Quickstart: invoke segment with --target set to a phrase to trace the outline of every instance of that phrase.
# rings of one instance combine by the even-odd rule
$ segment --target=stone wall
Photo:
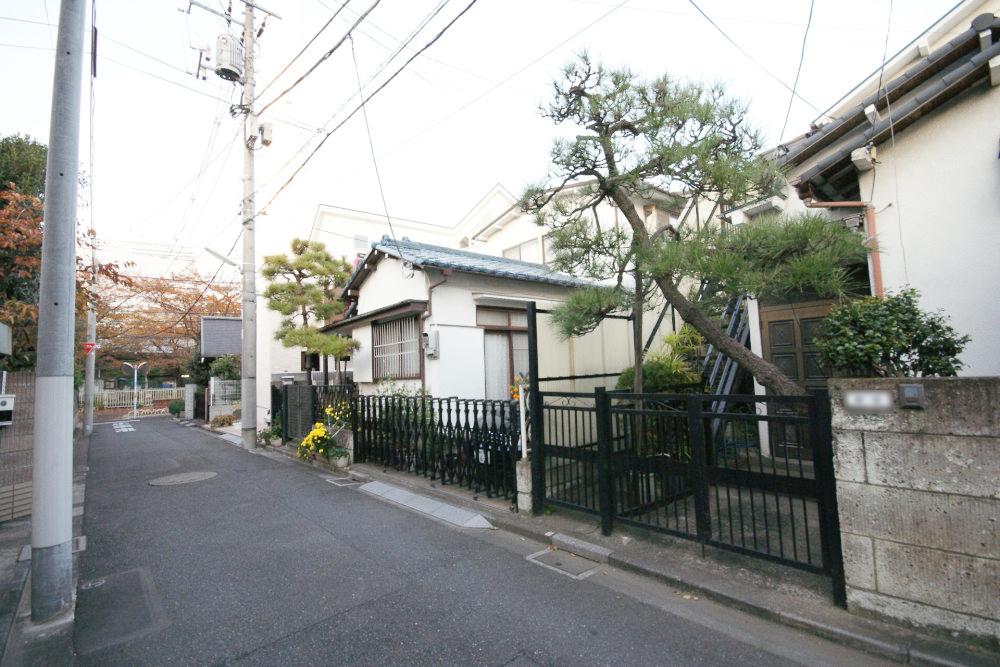
[[[1000,378],[831,380],[835,466],[849,610],[891,618],[927,630],[938,631],[1000,647]],[[889,391],[893,399],[891,407],[882,411],[853,411],[844,407],[844,393],[861,390]],[[922,383],[927,400],[925,409],[899,408],[897,397],[899,383]]]

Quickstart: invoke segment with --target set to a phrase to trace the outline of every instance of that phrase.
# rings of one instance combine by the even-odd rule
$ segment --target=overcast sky
[[[771,142],[777,142],[791,95],[775,77],[790,85],[795,77],[809,6],[808,0],[699,0],[698,4],[753,60],[741,54],[685,0],[632,0],[616,10],[617,0],[480,0],[445,35],[370,102],[367,112],[390,215],[452,226],[497,182],[516,193],[545,174],[549,148],[557,130],[537,113],[559,68],[583,48],[608,65],[626,65],[649,78],[666,72],[677,78],[721,82],[749,103],[751,120]],[[196,7],[186,14],[187,0],[98,0],[99,58],[95,90],[94,225],[107,246],[102,259],[134,260],[141,276],[182,270],[190,264],[212,272],[219,264],[200,249],[207,245],[224,252],[236,241],[241,187],[240,122],[229,115],[228,100],[238,100],[239,89],[208,71],[206,80],[194,79],[198,45],[211,45],[228,28],[223,20]],[[890,0],[816,0],[798,91],[808,103],[795,99],[785,137],[803,133],[811,121],[881,63],[885,42]],[[382,206],[363,120],[360,113],[335,133],[257,224],[263,247],[308,231],[320,202],[381,213]],[[47,141],[55,30],[60,0],[0,0],[0,54],[5,64],[0,109],[0,134],[22,133]],[[258,206],[263,205],[318,141],[316,128],[331,127],[357,104],[357,79],[348,42],[262,117],[274,123],[274,144],[257,152]],[[258,92],[319,29],[343,0],[260,0],[283,18],[268,20],[258,51]],[[362,82],[366,80],[441,0],[382,0],[354,34]],[[910,0],[895,3],[888,38],[890,56],[951,8],[957,0]],[[266,103],[327,51],[374,0],[349,0],[346,8],[296,64],[260,97]],[[469,0],[451,0],[366,92],[372,89],[464,7]],[[88,118],[83,117],[81,163],[88,170]],[[223,0],[202,0],[203,4],[222,9]],[[242,17],[242,5],[234,1],[234,13]],[[219,278],[234,277],[229,268]]]

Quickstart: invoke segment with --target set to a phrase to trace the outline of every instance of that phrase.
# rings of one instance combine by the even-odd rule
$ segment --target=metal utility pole
[[[147,362],[142,362],[135,364],[128,362],[122,362],[127,366],[133,369],[133,419],[137,419],[138,397],[138,389],[137,378],[138,370],[143,366],[147,365]],[[147,376],[147,384],[148,382],[148,374]]]
[[[255,35],[253,6],[247,1],[244,6],[243,44],[244,48],[244,79],[242,102],[245,114],[242,219],[243,230],[241,319],[242,323],[241,384],[241,431],[243,446],[248,450],[256,449],[256,346],[257,332],[256,328],[255,247],[254,229],[255,225],[255,154],[255,145],[260,133],[257,116],[253,109],[255,93],[254,50]]]
[[[85,354],[84,404],[84,413],[83,418],[85,435],[91,435],[93,431],[94,402],[95,369],[96,347],[91,347]],[[86,340],[91,343],[96,342],[96,313],[92,304],[88,304],[87,319]]]
[[[76,246],[76,216],[82,76],[84,46],[85,0],[62,0],[58,30],[46,171],[44,213],[45,227],[42,246],[39,304],[33,447],[31,604],[32,621],[46,622],[71,609],[73,598],[72,551],[73,426],[74,400],[73,394]]]

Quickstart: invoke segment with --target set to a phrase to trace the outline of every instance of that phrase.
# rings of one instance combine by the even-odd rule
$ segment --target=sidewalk
[[[496,527],[593,560],[650,577],[738,609],[899,663],[945,665],[995,665],[1000,656],[975,650],[896,625],[852,614],[832,604],[829,579],[766,561],[708,547],[693,542],[626,526],[616,526],[613,536],[602,536],[597,518],[560,508],[539,516],[517,513],[509,501],[481,497],[466,489],[367,464],[355,464],[349,475],[358,480],[375,480],[397,485],[418,493],[472,509],[484,515]]]
[[[54,665],[73,664],[73,612],[46,625],[36,625],[30,622],[31,518],[0,524],[0,653],[2,666],[34,664]],[[87,472],[87,459],[91,436],[80,435],[74,440],[73,515],[73,569],[74,583],[78,580],[80,554],[86,547],[86,538],[82,534]]]

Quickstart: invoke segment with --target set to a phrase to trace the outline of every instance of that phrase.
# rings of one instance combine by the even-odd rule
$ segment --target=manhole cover
[[[196,482],[201,481],[215,477],[218,473],[205,471],[199,472],[192,472],[176,474],[157,478],[150,481],[149,484],[153,486],[163,486],[176,485]]]
[[[601,564],[564,551],[547,549],[525,557],[527,560],[575,579],[582,579],[592,575]]]

